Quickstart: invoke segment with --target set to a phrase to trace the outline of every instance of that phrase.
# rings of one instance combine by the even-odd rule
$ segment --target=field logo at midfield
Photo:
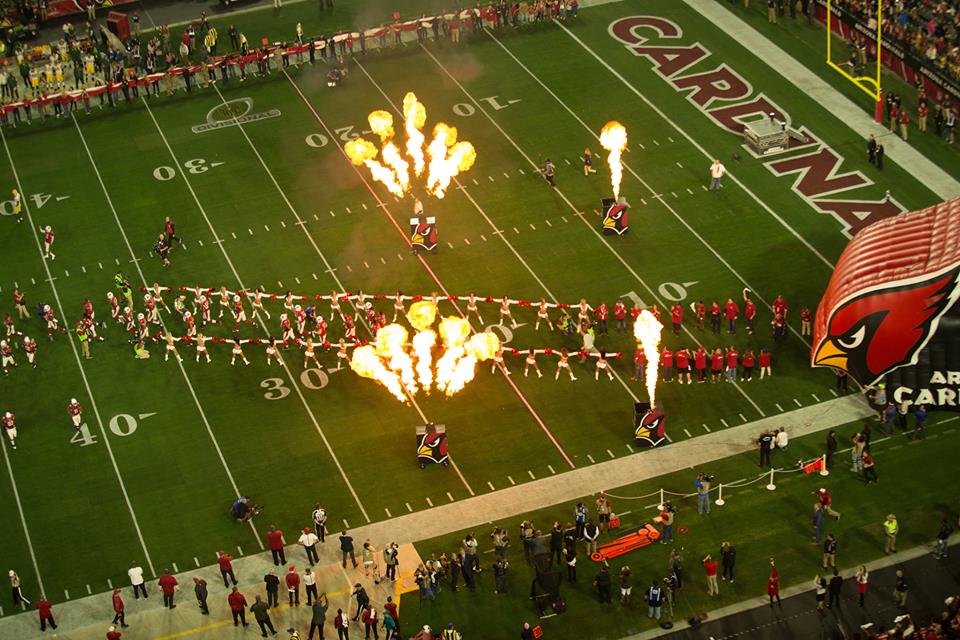
[[[205,124],[195,125],[191,128],[194,133],[200,133],[236,125],[243,124],[280,116],[281,112],[277,109],[273,109],[263,112],[251,113],[253,106],[253,98],[245,97],[228,101],[213,108],[207,114]]]
[[[761,92],[757,93],[746,79],[724,63],[714,66],[713,53],[697,42],[684,45],[677,42],[683,35],[682,29],[674,21],[658,16],[628,16],[611,23],[608,30],[611,36],[626,47],[635,56],[648,58],[653,64],[652,70],[721,128],[742,138],[745,124],[772,116],[789,126],[792,121],[789,114]],[[859,188],[874,185],[873,181],[859,171],[842,172],[844,158],[804,127],[802,141],[791,137],[788,148],[776,154],[776,158],[761,161],[770,172],[779,177],[793,175],[792,190],[817,212],[830,215],[839,221],[845,234],[851,237],[873,222],[899,214],[905,210],[896,200],[888,196],[882,200],[840,199],[836,197]],[[690,73],[686,72],[702,61],[714,67]]]

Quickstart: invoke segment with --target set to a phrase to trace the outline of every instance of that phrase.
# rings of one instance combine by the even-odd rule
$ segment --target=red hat
[[[290,573],[295,571],[295,566],[291,565],[289,568]]]
[[[303,530],[304,533],[310,533],[310,531],[311,531],[309,527],[305,527]]]

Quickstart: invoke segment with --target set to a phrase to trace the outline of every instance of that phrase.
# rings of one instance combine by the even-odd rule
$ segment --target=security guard
[[[462,637],[460,633],[454,629],[454,625],[452,622],[447,625],[447,628],[443,630],[442,637],[441,635],[442,640],[462,640]]]

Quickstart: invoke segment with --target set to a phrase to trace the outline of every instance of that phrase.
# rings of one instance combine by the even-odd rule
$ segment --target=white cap
[[[296,311],[300,311],[302,309],[301,305],[295,305],[295,307],[294,307]]]
[[[77,400],[74,398],[73,398],[70,400],[70,404],[77,404]]]
[[[5,413],[5,417],[10,418],[8,417],[12,417],[11,411],[10,413],[9,411]]]

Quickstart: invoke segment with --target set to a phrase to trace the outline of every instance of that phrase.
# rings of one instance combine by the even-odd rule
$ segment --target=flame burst
[[[378,153],[377,147],[365,139],[359,138],[348,142],[344,146],[344,151],[355,165],[359,166],[364,165],[370,170],[373,178],[386,186],[390,192],[399,197],[404,196],[404,189],[393,170],[383,165],[375,159]]]
[[[476,159],[476,152],[472,144],[468,142],[457,142],[457,129],[443,123],[439,123],[434,127],[433,138],[427,149],[430,159],[427,190],[432,193],[438,198],[442,199],[452,178],[472,167]]]
[[[471,335],[471,328],[467,319],[455,317],[442,318],[436,332],[430,328],[436,318],[436,305],[431,301],[420,301],[412,305],[406,317],[417,330],[409,344],[407,329],[395,323],[378,329],[374,345],[366,345],[355,349],[351,358],[351,368],[360,375],[380,382],[400,401],[405,402],[421,389],[428,393],[434,387],[450,396],[461,390],[474,378],[477,363],[493,358],[501,346],[496,334],[485,332]],[[434,361],[433,350],[437,342],[438,332],[444,351],[440,358]]]
[[[390,112],[382,110],[375,110],[368,115],[368,121],[370,125],[372,133],[377,134],[384,142],[390,139],[394,136],[393,117]]]
[[[637,341],[642,348],[647,359],[645,375],[645,382],[651,407],[655,406],[655,395],[659,369],[659,345],[663,326],[650,311],[644,309],[639,314],[634,324],[634,335]]]
[[[414,160],[414,169],[417,176],[421,175],[425,166],[425,160],[423,149],[425,138],[421,131],[426,121],[426,109],[413,92],[408,92],[403,98],[403,109],[405,129],[408,138],[406,145],[407,154]]]
[[[600,136],[600,144],[609,152],[607,161],[611,171],[611,182],[613,190],[614,198],[619,198],[620,186],[622,180],[623,168],[621,157],[623,151],[627,145],[627,133],[625,127],[617,121],[610,121],[602,128]]]

